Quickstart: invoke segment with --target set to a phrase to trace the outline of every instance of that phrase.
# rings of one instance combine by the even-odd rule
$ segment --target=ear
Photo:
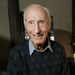
[[[25,36],[27,34],[27,30],[25,28]]]
[[[28,40],[29,38],[28,32],[25,30],[25,39]]]

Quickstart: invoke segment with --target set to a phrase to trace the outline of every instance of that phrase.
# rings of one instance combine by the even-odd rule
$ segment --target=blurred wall
[[[60,29],[65,30],[71,32],[72,32],[72,0],[19,0],[20,6],[20,10],[23,11],[25,7],[29,5],[30,4],[34,4],[34,3],[43,5],[43,6],[47,7],[50,11],[52,16],[53,16],[54,20],[54,26],[55,24],[54,28],[56,29]]]
[[[8,12],[8,4],[7,0],[0,0],[0,36],[4,37],[8,39],[10,39],[10,32],[9,25]]]
[[[10,31],[9,26],[8,13],[8,4],[7,0],[0,0],[0,69],[2,69],[3,67],[3,70],[6,65],[8,59],[8,55],[10,48]]]

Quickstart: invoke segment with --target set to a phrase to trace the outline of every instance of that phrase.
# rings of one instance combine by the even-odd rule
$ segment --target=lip
[[[33,37],[37,39],[40,38],[42,39],[43,35],[44,34],[33,34]]]
[[[33,34],[33,36],[39,37],[43,36],[43,34]]]

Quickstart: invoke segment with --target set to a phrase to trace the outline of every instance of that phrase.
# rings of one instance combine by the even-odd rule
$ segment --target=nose
[[[37,24],[36,22],[35,27],[34,29],[36,34],[39,34],[40,32],[40,27],[38,23]]]

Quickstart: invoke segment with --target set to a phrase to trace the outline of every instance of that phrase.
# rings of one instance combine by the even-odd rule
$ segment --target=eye
[[[39,24],[44,24],[44,21],[40,21]]]
[[[34,23],[30,21],[30,22],[27,23],[32,24]]]
[[[28,25],[29,27],[33,27],[34,25],[34,21],[28,21]]]
[[[45,21],[41,21],[40,20],[39,25],[43,27],[45,25]]]

